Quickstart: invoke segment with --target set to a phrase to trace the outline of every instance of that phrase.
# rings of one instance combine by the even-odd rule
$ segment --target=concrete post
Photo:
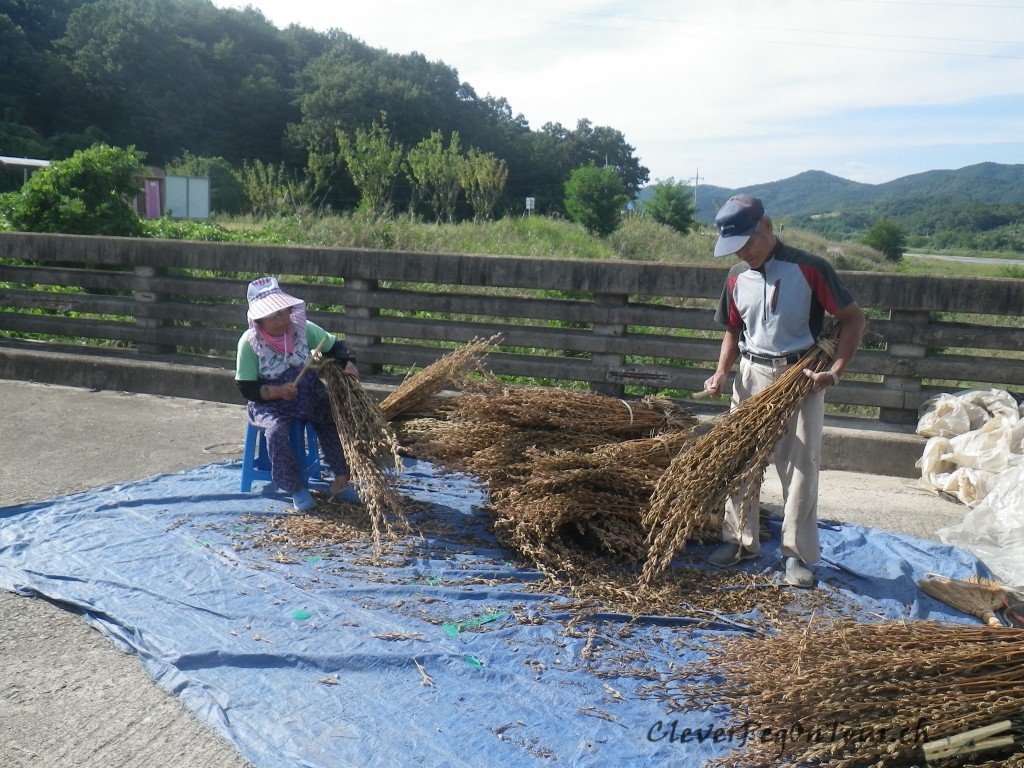
[[[608,382],[608,372],[613,369],[623,368],[626,356],[616,353],[594,352],[591,357],[593,369],[602,380],[591,383],[591,389],[601,394],[616,397],[622,397],[624,390],[624,385]],[[626,334],[626,325],[619,323],[594,323],[592,330],[594,337],[618,338]],[[627,306],[628,296],[621,294],[595,294],[593,303],[598,307],[615,308]]]
[[[143,288],[132,292],[137,308],[135,312],[135,326],[146,331],[159,329],[168,326],[170,322],[156,316],[151,310],[157,306],[163,297],[157,292]],[[153,341],[140,341],[136,345],[137,351],[141,354],[155,355],[174,354],[178,351],[176,346],[163,344]],[[164,276],[168,273],[165,267],[148,266],[136,266],[133,271],[135,276],[142,279],[143,285],[151,279]]]
[[[923,384],[918,376],[904,375],[887,375],[882,378],[885,389],[897,390],[903,393],[910,392],[920,392]],[[881,407],[879,414],[880,421],[895,424],[909,424],[918,422],[917,408],[897,408]],[[924,344],[912,343],[887,343],[887,351],[895,358],[923,359],[928,351]],[[930,322],[928,312],[914,311],[890,310],[890,320],[917,325],[926,325]],[[909,363],[904,366],[910,368]]]
[[[383,366],[360,363],[361,352],[381,343],[380,337],[351,333],[345,330],[345,340],[349,348],[356,356],[359,369],[361,374],[367,375],[380,374]],[[345,306],[345,317],[355,320],[371,320],[379,316],[379,309],[371,306],[363,306],[364,302],[359,302],[359,306]],[[378,288],[378,281],[359,278],[345,278],[345,287],[350,290],[365,293],[367,296]]]

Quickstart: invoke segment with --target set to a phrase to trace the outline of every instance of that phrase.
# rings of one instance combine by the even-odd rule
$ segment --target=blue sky
[[[503,96],[536,130],[549,121],[572,127],[582,118],[620,130],[652,177],[738,188],[786,178],[807,170],[822,170],[857,182],[878,183],[933,169],[952,169],[983,162],[1024,164],[1024,0],[646,0],[642,3],[605,0],[488,0],[373,0],[369,2],[306,0],[213,0],[218,7],[254,7],[279,28],[293,23],[322,31],[338,28],[374,47],[401,54],[416,51],[454,67],[479,95]]]

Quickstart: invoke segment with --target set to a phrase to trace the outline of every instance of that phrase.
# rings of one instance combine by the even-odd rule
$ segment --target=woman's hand
[[[360,377],[359,372],[357,368],[351,360],[347,362],[345,367],[342,372],[344,376],[345,375],[353,378],[358,381]]]
[[[290,401],[295,399],[298,395],[298,388],[293,382],[281,385],[267,387],[270,400],[285,400]]]

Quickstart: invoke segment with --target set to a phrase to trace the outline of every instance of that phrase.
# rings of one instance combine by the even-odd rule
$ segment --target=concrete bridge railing
[[[244,326],[246,281],[257,274],[278,274],[287,288],[307,301],[311,320],[345,335],[358,354],[361,370],[369,376],[425,366],[457,344],[501,333],[501,347],[487,359],[494,373],[573,383],[616,396],[668,391],[680,397],[699,390],[717,358],[721,331],[712,317],[727,267],[254,245],[0,232],[0,377],[178,395],[182,384],[160,389],[172,370],[205,399],[237,400],[237,392],[222,383],[231,378],[235,345]],[[967,386],[1024,392],[1024,280],[847,273],[842,277],[871,318],[864,344],[841,386],[828,389],[829,402],[850,406],[881,424],[916,424],[918,408],[933,393]]]

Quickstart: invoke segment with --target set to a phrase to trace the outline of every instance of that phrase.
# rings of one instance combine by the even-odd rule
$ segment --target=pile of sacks
[[[1024,409],[1010,393],[999,390],[973,390],[952,394],[941,394],[928,400],[921,408],[917,432],[928,439],[921,458],[916,464],[922,474],[919,487],[954,496],[971,508],[960,525],[939,530],[938,534],[943,542],[972,550],[1000,579],[1009,584],[1024,585],[1024,428]]]

